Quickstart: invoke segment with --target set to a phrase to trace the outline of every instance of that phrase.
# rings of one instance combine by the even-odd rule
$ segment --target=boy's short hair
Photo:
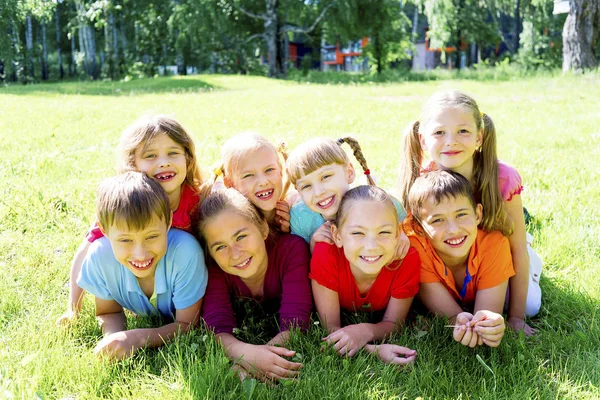
[[[112,226],[124,223],[128,229],[137,231],[145,229],[152,221],[155,216],[164,220],[168,227],[171,222],[171,213],[169,201],[167,194],[160,184],[141,172],[131,171],[106,179],[100,184],[97,194],[97,216],[101,227],[106,231]]]
[[[415,220],[420,224],[422,220],[421,211],[425,203],[432,197],[437,205],[443,200],[453,199],[462,196],[467,197],[475,210],[476,204],[469,181],[460,174],[449,170],[435,170],[426,173],[417,178],[409,191],[408,200],[408,207]]]

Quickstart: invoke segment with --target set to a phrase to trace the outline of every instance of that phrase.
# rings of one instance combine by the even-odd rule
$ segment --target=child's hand
[[[410,247],[410,242],[407,236],[402,229],[401,231],[400,229],[400,235],[398,236],[398,240],[394,259],[397,260],[402,260],[406,255],[407,254]]]
[[[290,233],[290,208],[289,204],[285,201],[280,201],[277,202],[275,209],[276,211],[276,220],[280,227],[280,231],[284,233]]]
[[[455,327],[453,331],[453,337],[455,341],[459,342],[463,345],[473,348],[483,343],[481,338],[473,330],[473,322],[472,324],[473,315],[467,312],[462,312],[457,315],[454,323]]]
[[[137,350],[143,346],[145,339],[139,338],[135,330],[129,331],[122,331],[109,334],[100,341],[95,348],[94,353],[97,357],[106,357],[110,359],[122,360],[131,357]]]
[[[417,355],[416,351],[405,347],[389,344],[383,344],[381,345],[367,345],[369,351],[377,356],[382,361],[385,363],[403,366],[413,363],[416,359]]]
[[[299,371],[303,366],[303,364],[289,361],[282,357],[293,357],[296,352],[282,347],[271,346],[267,345],[248,345],[241,361],[244,371],[239,371],[240,377],[245,376],[249,373],[256,376],[260,379],[277,380],[281,379],[294,378],[299,375]]]
[[[523,318],[517,317],[512,317],[510,315],[507,321],[509,326],[514,330],[518,332],[522,330],[524,331],[525,336],[531,336],[537,333],[538,331],[527,324]]]
[[[314,233],[310,241],[315,243],[320,242],[324,242],[332,245],[335,244],[333,238],[331,230],[331,225],[332,225],[331,221],[327,221],[320,226]]]
[[[503,316],[499,314],[486,310],[479,310],[473,317],[471,321],[472,326],[474,326],[474,330],[477,335],[481,337],[483,343],[491,347],[497,347],[500,343],[506,329]]]
[[[363,324],[357,324],[351,325],[339,329],[331,333],[326,337],[321,340],[333,345],[334,349],[342,356],[352,357],[371,340],[369,332],[365,330]]]
[[[76,319],[78,315],[78,312],[69,309],[57,319],[56,324],[58,326],[68,326],[73,323]]]

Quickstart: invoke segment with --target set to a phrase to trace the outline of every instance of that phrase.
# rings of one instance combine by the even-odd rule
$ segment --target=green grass
[[[124,83],[96,82],[13,86],[0,89],[0,173],[6,181],[0,188],[0,398],[250,398],[355,398],[359,399],[418,398],[598,398],[600,394],[600,285],[600,173],[600,84],[594,74],[575,77],[546,77],[496,81],[440,80],[378,84],[331,85],[230,76],[207,76],[133,81]],[[69,330],[55,329],[54,322],[67,305],[69,261],[93,219],[95,188],[100,181],[113,173],[114,151],[121,130],[147,110],[173,114],[190,130],[197,144],[199,162],[207,171],[216,160],[223,140],[240,131],[255,130],[292,147],[313,136],[337,137],[351,133],[360,140],[371,169],[383,188],[393,188],[399,159],[401,130],[419,114],[420,107],[433,91],[455,87],[472,94],[498,127],[500,158],[518,168],[525,182],[524,202],[534,218],[535,247],[546,263],[542,279],[543,303],[539,317],[531,322],[541,333],[530,339],[509,332],[498,349],[467,349],[453,342],[443,322],[420,318],[392,340],[418,350],[419,357],[414,367],[402,370],[383,365],[365,354],[347,361],[319,348],[321,333],[316,325],[305,335],[295,335],[292,346],[302,354],[305,365],[300,380],[270,387],[253,381],[240,382],[229,370],[229,363],[212,340],[202,329],[159,350],[149,350],[123,363],[106,364],[96,360],[91,352],[100,335],[93,316],[93,296],[87,295],[81,321]],[[131,319],[132,324],[143,326],[148,321]]]

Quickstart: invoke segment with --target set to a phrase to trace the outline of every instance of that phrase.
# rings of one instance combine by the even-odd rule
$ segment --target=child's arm
[[[333,245],[335,244],[333,240],[331,229],[331,225],[332,225],[330,221],[327,221],[321,225],[313,234],[310,240],[310,249],[311,253],[312,253],[317,242],[324,242]]]
[[[365,323],[350,325],[339,329],[333,332],[322,340],[334,345],[334,349],[342,355],[346,355],[351,357],[368,343],[372,341],[382,340],[395,331],[398,325],[402,323],[406,317],[412,301],[412,297],[405,299],[398,299],[391,297],[387,309],[381,322],[375,324]]]
[[[410,247],[410,242],[407,236],[404,232],[400,226],[399,229],[399,234],[397,240],[397,245],[394,259],[396,260],[400,260],[404,259],[404,258],[408,252]]]
[[[462,309],[446,288],[441,282],[432,282],[430,283],[421,283],[419,293],[421,300],[428,310],[437,315],[445,316],[449,318],[451,324],[454,324],[456,316],[462,312]]]
[[[220,333],[216,335],[217,340],[221,343],[228,358],[241,365],[244,371],[256,375],[260,378],[273,379],[277,380],[281,379],[298,377],[299,369],[303,367],[302,363],[290,362],[283,357],[293,357],[296,352],[285,348],[271,345],[254,345],[242,342],[229,333]]]
[[[515,193],[510,201],[504,202],[509,218],[514,222],[514,231],[509,240],[515,274],[509,281],[510,291],[510,295],[508,315],[508,324],[514,329],[518,331],[522,329],[527,336],[534,334],[536,330],[527,325],[524,320],[526,307],[529,281],[529,272],[530,262],[527,247],[526,231],[523,212],[521,196]]]
[[[341,328],[340,308],[339,303],[339,297],[338,293],[326,287],[319,284],[314,280],[311,280],[312,290],[316,308],[320,319],[323,324],[326,331],[333,332]]]
[[[500,284],[491,288],[479,290],[476,295],[476,299],[474,307],[474,314],[472,319],[469,324],[474,327],[474,331],[483,340],[481,341],[491,347],[497,347],[500,343],[505,331],[505,324],[504,319],[501,314],[503,309],[508,282],[505,281]]]
[[[73,258],[71,266],[70,277],[70,288],[69,303],[66,312],[55,322],[59,325],[67,324],[75,318],[81,309],[81,306],[84,295],[84,290],[77,285],[77,279],[82,267],[83,261],[91,244],[87,239],[84,239],[78,248]]]
[[[290,205],[285,201],[281,200],[277,202],[275,210],[276,210],[276,220],[279,225],[280,231],[284,233],[289,233],[291,228],[290,223]]]
[[[146,346],[151,347],[158,347],[172,339],[179,333],[186,333],[197,324],[203,299],[198,300],[190,307],[176,311],[175,322],[158,328],[137,329],[126,331],[125,326],[126,320],[121,306],[115,301],[108,301],[96,298],[96,314],[105,337],[97,345],[95,351],[96,355],[108,356],[110,358],[123,359],[131,356],[139,349]]]

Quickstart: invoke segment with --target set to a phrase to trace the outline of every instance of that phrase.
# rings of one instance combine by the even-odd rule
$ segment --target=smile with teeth
[[[368,263],[374,263],[378,261],[382,256],[380,255],[376,256],[360,256],[360,258]]]
[[[466,239],[466,236],[463,236],[463,237],[445,240],[444,242],[449,245],[452,246],[458,246],[462,244]]]
[[[251,257],[247,259],[246,260],[239,264],[234,265],[235,268],[240,269],[244,269],[248,266],[249,266],[252,259],[252,257]]]
[[[162,181],[167,181],[175,177],[176,175],[176,173],[172,171],[167,171],[169,172],[164,172],[156,174],[155,177],[157,180]]]
[[[319,202],[317,202],[317,205],[322,208],[326,208],[332,205],[335,195],[330,197],[329,197]]]
[[[255,196],[262,200],[267,200],[271,198],[274,192],[274,189],[270,189],[261,191],[255,193]]]
[[[152,264],[153,262],[153,258],[143,261],[136,261],[130,260],[129,262],[134,268],[142,270],[145,269],[149,268]]]

